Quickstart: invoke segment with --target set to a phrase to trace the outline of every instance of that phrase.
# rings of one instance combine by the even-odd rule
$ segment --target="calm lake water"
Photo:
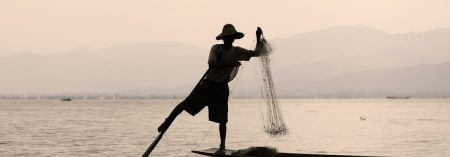
[[[399,100],[377,99],[307,99],[281,100],[281,105],[285,120],[290,130],[290,135],[273,139],[265,134],[262,127],[260,100],[230,100],[227,147],[233,149],[246,148],[250,146],[271,146],[285,152],[397,156],[450,156],[450,99],[415,99]],[[0,101],[0,156],[55,156],[59,157],[78,156],[128,156],[133,157],[140,156],[157,135],[156,128],[168,114],[179,100],[153,100],[149,101],[76,102],[12,101]],[[200,113],[195,118],[183,112],[176,120],[152,154],[152,156],[197,156],[189,152],[193,149],[205,149],[219,146],[218,125],[207,120],[207,108]]]

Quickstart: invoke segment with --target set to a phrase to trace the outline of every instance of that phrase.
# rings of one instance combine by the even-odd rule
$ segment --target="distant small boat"
[[[72,101],[72,99],[70,98],[65,98],[61,99],[61,101]]]
[[[365,116],[361,117],[360,116],[360,120],[364,121],[368,118]]]
[[[394,96],[388,96],[385,98],[390,99],[408,99],[411,97],[406,96],[402,97]]]

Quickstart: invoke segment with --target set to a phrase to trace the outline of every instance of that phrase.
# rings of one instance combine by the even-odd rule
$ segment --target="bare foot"
[[[225,153],[225,147],[220,147],[214,154],[224,155]]]
[[[170,125],[167,119],[158,127],[158,132],[160,133],[165,130],[167,130],[167,129],[169,126]]]

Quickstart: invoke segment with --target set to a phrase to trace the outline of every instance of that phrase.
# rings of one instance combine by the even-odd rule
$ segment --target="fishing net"
[[[261,55],[259,58],[260,64],[260,73],[262,80],[262,85],[261,90],[262,98],[264,99],[265,107],[262,113],[262,119],[264,123],[264,129],[267,134],[271,136],[279,136],[286,135],[288,132],[287,126],[285,125],[279,105],[272,76],[270,65],[270,57],[269,57],[272,52],[272,48],[269,42],[263,37],[261,39],[261,46],[258,50]]]

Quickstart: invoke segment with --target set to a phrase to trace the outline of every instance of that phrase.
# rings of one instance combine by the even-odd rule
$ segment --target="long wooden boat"
[[[219,149],[217,148],[209,148],[211,149],[201,150],[192,150],[191,152],[202,155],[206,156],[217,157],[253,157],[251,156],[233,155],[236,150],[231,150],[227,149],[223,152],[225,153],[218,154],[215,152]],[[279,157],[376,157],[374,156],[367,156],[349,155],[342,155],[322,154],[312,154],[292,153],[286,153],[278,152],[276,156]]]
[[[390,99],[408,99],[411,97],[407,96],[388,96],[385,98]]]

